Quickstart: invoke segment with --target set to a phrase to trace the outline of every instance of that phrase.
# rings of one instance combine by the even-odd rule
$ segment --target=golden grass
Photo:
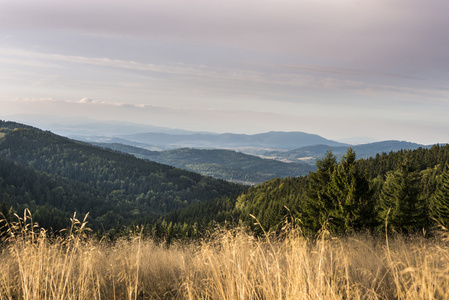
[[[407,238],[400,236],[382,239],[365,234],[342,238],[331,238],[324,233],[319,240],[312,241],[292,231],[289,235],[281,239],[270,237],[256,238],[240,230],[219,230],[212,238],[197,243],[164,245],[149,239],[142,239],[139,235],[110,244],[86,237],[84,224],[73,218],[74,225],[64,238],[48,238],[45,230],[34,227],[30,216],[26,212],[24,218],[9,226],[9,233],[3,241],[0,256],[0,299],[449,299],[449,248],[444,239]]]

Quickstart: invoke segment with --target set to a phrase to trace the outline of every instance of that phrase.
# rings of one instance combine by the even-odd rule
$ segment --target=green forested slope
[[[432,168],[438,165],[444,165],[449,162],[449,145],[435,145],[429,148],[419,148],[415,150],[403,150],[394,152],[379,154],[374,157],[357,161],[357,167],[361,170],[366,173],[369,178],[374,178],[379,175],[385,175],[388,171],[392,171],[398,168],[406,156],[408,159],[408,163],[412,165],[418,170],[422,171],[428,168]]]
[[[201,220],[212,220],[226,216],[230,222],[241,220],[256,230],[258,226],[253,225],[257,219],[265,230],[277,230],[283,226],[286,221],[293,221],[307,233],[315,234],[324,228],[338,234],[361,230],[383,231],[387,220],[389,230],[408,232],[430,230],[439,225],[449,226],[449,146],[436,146],[426,149],[408,150],[379,155],[375,158],[356,160],[356,153],[350,149],[340,161],[331,153],[317,163],[317,171],[307,176],[298,178],[275,179],[251,188],[236,199],[227,199],[226,206],[215,204],[207,210],[202,210],[202,205],[188,207],[189,213],[177,212],[176,218],[166,220],[174,222],[197,222],[201,225]],[[199,211],[203,212],[201,219],[190,217]],[[204,215],[210,213],[209,219]]]
[[[15,172],[25,172],[25,170],[37,170],[41,176],[50,176],[51,180],[59,182],[69,182],[67,186],[61,183],[57,187],[62,196],[70,192],[65,189],[73,190],[77,197],[79,193],[87,192],[93,196],[87,203],[93,203],[89,208],[69,202],[63,205],[61,198],[61,203],[42,201],[50,206],[71,212],[76,210],[84,213],[88,212],[92,213],[92,218],[102,220],[104,226],[114,226],[117,222],[126,223],[156,214],[163,214],[198,202],[211,200],[217,197],[233,196],[246,188],[241,186],[172,167],[136,158],[134,156],[103,149],[83,143],[64,138],[51,133],[9,122],[1,122],[0,127],[6,135],[0,139],[0,155],[7,164],[9,160],[17,163],[2,170],[10,175],[9,169],[19,169]],[[48,185],[46,181],[25,175],[18,175],[10,185],[21,186],[23,181],[41,181],[43,185]],[[42,190],[37,189],[29,192],[31,198],[37,203],[43,203],[39,198]],[[6,200],[17,204],[24,200],[10,198]],[[95,202],[96,197],[100,197],[100,203]],[[4,189],[1,194],[10,194]],[[20,168],[25,165],[30,168]]]
[[[94,189],[83,183],[69,180],[37,171],[30,167],[22,165],[4,157],[0,157],[0,198],[2,202],[2,213],[5,215],[9,214],[9,209],[12,205],[14,211],[22,211],[26,208],[32,209],[34,218],[39,220],[39,224],[45,228],[53,227],[55,229],[63,228],[68,225],[69,219],[74,212],[87,212],[94,211],[97,216],[105,213],[111,208],[105,199],[105,195],[101,191]]]
[[[302,162],[292,163],[286,163],[270,159],[266,159],[230,150],[211,150],[186,148],[164,151],[152,151],[126,145],[113,143],[112,144],[102,143],[97,145],[135,155],[137,157],[148,159],[157,162],[170,165],[199,173],[203,175],[235,182],[240,182],[248,184],[256,184],[264,182],[274,178],[281,178],[307,175],[311,171],[315,170],[315,167]]]

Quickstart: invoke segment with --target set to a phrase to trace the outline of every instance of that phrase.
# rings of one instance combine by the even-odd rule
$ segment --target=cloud
[[[370,0],[366,1],[348,0],[335,1],[281,0],[277,1],[261,0],[220,0],[164,1],[160,0],[148,1],[104,1],[70,0],[66,1],[46,0],[24,0],[3,3],[0,12],[0,25],[4,28],[34,29],[39,28],[53,31],[62,30],[116,37],[136,37],[146,39],[158,38],[173,41],[181,41],[185,43],[214,44],[230,47],[254,49],[281,53],[300,54],[304,57],[312,57],[369,64],[374,67],[381,63],[383,67],[394,66],[406,69],[407,65],[414,71],[419,67],[424,67],[430,64],[437,68],[442,62],[446,68],[449,62],[441,60],[446,58],[449,47],[448,29],[449,20],[446,16],[449,6],[448,1],[438,0],[427,1],[417,0]]]
[[[279,68],[291,69],[301,71],[317,73],[323,74],[340,75],[348,76],[353,77],[361,77],[359,76],[368,77],[385,77],[390,79],[393,78],[407,79],[418,80],[424,80],[423,78],[412,76],[400,74],[396,74],[383,72],[379,72],[366,70],[362,70],[343,68],[339,67],[339,68],[335,67],[314,65],[278,65]]]
[[[83,98],[79,100],[79,103],[91,103],[94,101],[92,99],[88,98]]]
[[[74,112],[91,113],[96,109],[109,116],[134,118],[131,112],[137,112],[142,120],[152,119],[164,122],[163,117],[197,120],[210,107],[208,123],[217,122],[229,123],[230,116],[245,116],[231,113],[225,119],[224,111],[241,110],[256,114],[264,112],[292,114],[291,121],[325,111],[326,117],[334,113],[346,112],[344,116],[326,123],[348,122],[350,116],[383,114],[389,117],[432,119],[434,115],[425,105],[447,112],[449,54],[449,19],[447,15],[449,2],[445,0],[341,0],[337,1],[321,0],[194,0],[152,1],[138,0],[65,0],[19,0],[2,2],[0,12],[0,60],[2,99],[20,98],[34,108],[47,103],[46,110],[70,106]],[[401,117],[404,110],[415,115]],[[254,118],[264,127],[263,118]],[[272,119],[282,122],[281,117]]]
[[[241,63],[239,68],[216,67],[183,63],[173,64],[155,64],[99,57],[89,57],[48,53],[8,48],[2,48],[0,52],[6,56],[13,56],[18,60],[33,60],[57,65],[61,68],[68,68],[69,73],[79,68],[88,73],[91,67],[97,67],[102,68],[102,72],[106,72],[102,81],[89,81],[82,80],[78,84],[81,89],[89,85],[98,86],[102,85],[112,91],[117,90],[124,98],[128,91],[139,89],[141,93],[157,94],[164,98],[170,97],[180,102],[182,98],[195,97],[194,103],[206,97],[212,97],[216,99],[215,104],[211,101],[211,107],[220,106],[218,99],[234,98],[248,99],[269,99],[273,102],[285,101],[290,102],[299,102],[304,101],[305,97],[321,103],[330,103],[329,97],[333,98],[337,97],[337,93],[346,93],[346,98],[355,97],[361,97],[359,102],[370,101],[374,98],[383,98],[385,102],[394,98],[396,103],[407,97],[407,101],[439,101],[448,97],[449,93],[444,89],[434,89],[434,83],[414,76],[368,70],[316,65],[253,63]],[[127,76],[124,72],[116,82],[107,79],[111,68],[121,71],[130,69],[145,75],[130,84],[122,81],[123,76]],[[119,106],[125,103],[103,101],[88,99],[82,99],[80,103],[106,104]],[[155,89],[148,85],[148,79],[152,76],[157,76],[157,80],[161,85]],[[49,86],[55,86],[50,81],[56,81],[60,78],[56,76],[49,76],[45,84]],[[44,78],[43,74],[39,74],[39,83]],[[142,107],[146,104],[139,103],[137,107]],[[74,80],[70,80],[66,84],[72,84]]]
[[[59,102],[59,100],[52,98],[16,98],[12,100],[12,102],[23,103],[31,103],[48,102]]]
[[[141,109],[168,109],[166,108],[160,107],[152,105],[144,104],[133,104],[121,102],[112,101],[100,100],[93,99],[85,97],[77,101],[68,100],[64,100],[60,102],[72,103],[83,104],[92,105],[96,105],[111,106],[128,108]]]

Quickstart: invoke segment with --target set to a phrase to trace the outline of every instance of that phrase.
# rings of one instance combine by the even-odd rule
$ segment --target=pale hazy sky
[[[0,117],[16,114],[42,114],[126,121],[193,130],[244,133],[255,133],[277,130],[315,133],[331,139],[360,136],[367,136],[379,139],[398,139],[428,144],[449,142],[449,0],[142,0],[0,0]]]

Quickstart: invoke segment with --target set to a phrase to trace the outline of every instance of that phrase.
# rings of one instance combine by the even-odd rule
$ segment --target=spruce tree
[[[380,195],[379,216],[381,223],[381,228],[385,228],[385,221],[387,220],[389,229],[404,232],[411,232],[421,229],[425,226],[426,216],[426,207],[424,202],[419,199],[419,194],[420,174],[412,168],[407,158],[406,158],[398,169],[387,174],[387,178]]]
[[[439,179],[439,183],[436,189],[432,205],[431,212],[431,217],[439,224],[447,227],[449,223],[449,171],[447,163],[445,168],[441,175]]]
[[[337,165],[335,157],[330,153],[321,161],[317,163],[318,171],[309,175],[310,182],[309,189],[304,202],[303,209],[305,227],[310,228],[315,234],[326,222],[329,226],[328,228],[331,232],[338,233],[345,233],[363,228],[368,228],[372,226],[374,206],[371,200],[371,195],[367,179],[356,169],[355,164],[356,154],[350,147],[346,154]]]
[[[352,148],[349,148],[346,154],[342,158],[340,162],[333,172],[330,185],[330,192],[333,204],[330,213],[330,224],[334,225],[333,231],[340,232],[347,232],[364,228],[368,228],[372,226],[373,220],[374,205],[371,199],[371,194],[368,181],[355,167],[355,163],[356,155]]]
[[[329,189],[332,175],[337,166],[336,158],[331,151],[328,151],[325,157],[321,160],[317,160],[316,164],[317,168],[317,171],[309,174],[308,178],[309,182],[308,187],[304,201],[302,202],[301,213],[301,220],[305,229],[315,233],[319,231],[329,218],[329,212],[332,208],[332,202]]]

